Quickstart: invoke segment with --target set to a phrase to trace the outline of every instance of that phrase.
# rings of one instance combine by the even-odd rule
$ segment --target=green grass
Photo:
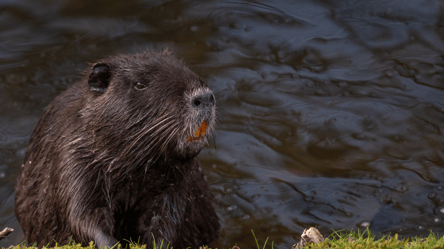
[[[315,244],[308,244],[303,248],[318,249],[331,249],[335,248],[346,249],[399,249],[399,248],[406,249],[420,249],[439,248],[444,249],[444,237],[440,237],[431,231],[427,238],[418,237],[399,239],[397,233],[393,236],[383,236],[379,239],[375,239],[375,236],[367,229],[361,233],[360,231],[356,232],[352,230],[346,231],[334,231],[323,243]],[[256,247],[259,249],[265,249],[268,239],[265,240],[264,245],[260,248],[260,244],[253,231],[252,232],[256,242]],[[273,241],[269,248],[273,249]]]
[[[334,231],[323,243],[315,244],[310,244],[310,246],[305,248],[317,249],[324,248],[359,249],[373,248],[384,249],[406,248],[410,249],[429,248],[444,248],[444,238],[437,235],[431,232],[427,238],[418,237],[399,239],[397,233],[393,236],[383,236],[379,239],[376,240],[374,234],[373,236],[368,229],[363,232],[347,231]]]
[[[368,229],[362,232],[356,232],[352,230],[348,231],[334,231],[323,243],[317,244],[308,244],[305,248],[315,249],[328,248],[355,249],[370,249],[374,248],[383,249],[396,249],[400,248],[404,249],[437,248],[444,248],[444,237],[440,237],[431,231],[430,234],[427,238],[417,237],[403,239],[399,239],[397,233],[393,236],[383,236],[379,239],[375,239],[375,237]],[[168,243],[161,242],[159,245],[154,242],[149,248],[145,245],[139,245],[137,242],[129,241],[129,249],[162,249],[172,249]],[[255,246],[259,249],[274,249],[274,243],[272,242],[267,245],[269,238],[266,238],[262,245],[256,237],[252,229],[252,234],[256,241],[256,245],[251,245],[251,248]],[[85,248],[94,249],[94,243],[90,242],[89,246],[83,247],[79,244],[71,242],[68,245],[62,246],[57,245],[53,248],[62,249],[78,249]],[[18,245],[10,249],[23,249],[27,247],[22,245]],[[113,249],[123,249],[119,244],[118,246]],[[201,249],[211,249],[206,246]]]

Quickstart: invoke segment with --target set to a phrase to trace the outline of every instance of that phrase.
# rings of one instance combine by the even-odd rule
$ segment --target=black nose
[[[195,108],[206,106],[213,106],[214,104],[214,97],[212,93],[211,92],[207,92],[207,93],[200,94],[196,96],[192,99],[192,103],[193,107],[197,107]]]

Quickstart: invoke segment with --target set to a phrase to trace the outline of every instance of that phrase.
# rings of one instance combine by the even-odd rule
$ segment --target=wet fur
[[[216,236],[219,225],[212,204],[212,198],[199,163],[195,157],[214,132],[215,107],[200,112],[191,106],[191,99],[196,93],[209,90],[204,82],[182,63],[165,51],[161,53],[146,52],[134,55],[123,55],[106,59],[100,62],[110,66],[110,75],[86,73],[84,78],[59,96],[50,104],[39,121],[31,137],[16,189],[16,213],[29,244],[36,242],[41,247],[55,241],[61,244],[67,243],[71,236],[74,241],[86,244],[94,239],[100,247],[130,240],[151,244],[153,235],[157,241],[164,239],[171,242],[174,248],[196,247],[209,242]],[[199,141],[187,142],[187,140],[205,119],[208,124],[207,132]],[[147,84],[147,89],[141,91],[134,88],[136,82]],[[104,87],[103,82],[109,80],[109,85]]]

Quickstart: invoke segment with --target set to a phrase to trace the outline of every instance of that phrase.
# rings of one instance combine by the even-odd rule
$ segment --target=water
[[[363,229],[369,226],[376,233],[398,233],[403,236],[427,235],[430,230],[443,234],[444,202],[444,5],[441,1],[424,0],[398,1],[204,1],[100,1],[72,0],[56,1],[2,0],[0,4],[0,228],[7,226],[17,230],[0,243],[0,247],[20,242],[22,234],[13,212],[15,178],[19,173],[29,137],[40,115],[51,100],[79,78],[79,74],[92,62],[117,53],[133,53],[147,49],[156,50],[169,47],[207,82],[216,95],[219,115],[218,136],[199,156],[211,184],[222,226],[219,236],[210,246],[227,249],[236,243],[243,249],[255,246],[251,228],[262,243],[268,236],[277,248],[288,248],[297,242],[304,228],[315,226],[325,235],[340,229]]]

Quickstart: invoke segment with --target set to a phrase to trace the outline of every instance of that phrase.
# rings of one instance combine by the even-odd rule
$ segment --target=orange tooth
[[[194,131],[194,137],[191,137],[191,135],[187,141],[199,140],[205,133],[206,131],[207,125],[206,121],[202,121],[204,122]]]

